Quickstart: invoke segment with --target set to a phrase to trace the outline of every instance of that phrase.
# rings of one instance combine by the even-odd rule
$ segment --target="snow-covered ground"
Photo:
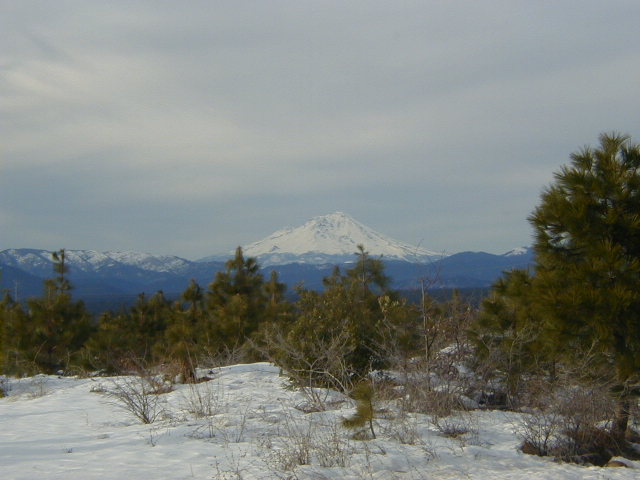
[[[446,438],[425,415],[413,415],[402,419],[380,418],[376,420],[377,439],[353,440],[352,433],[341,426],[341,419],[354,412],[352,403],[334,391],[325,399],[329,409],[323,412],[304,413],[307,396],[288,388],[287,378],[279,376],[279,369],[267,363],[221,367],[210,375],[212,379],[194,386],[176,385],[172,392],[157,396],[159,417],[153,424],[143,424],[105,393],[133,378],[62,378],[47,376],[7,380],[8,397],[0,399],[0,479],[111,479],[148,480],[171,479],[461,479],[640,479],[640,463],[627,462],[632,468],[604,468],[555,463],[550,459],[526,455],[518,451],[519,440],[514,433],[517,414],[494,411],[474,411],[464,418],[470,432],[459,438]]]

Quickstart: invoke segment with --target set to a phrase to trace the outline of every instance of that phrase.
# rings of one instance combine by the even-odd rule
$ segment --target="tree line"
[[[87,370],[115,373],[127,372],[139,364],[150,365],[170,362],[179,366],[179,373],[186,382],[195,379],[195,368],[221,356],[235,354],[251,360],[281,357],[275,344],[277,338],[283,348],[284,340],[310,358],[314,349],[339,337],[344,343],[344,361],[350,374],[361,375],[369,369],[384,367],[385,361],[379,350],[390,328],[397,334],[407,357],[418,350],[420,307],[409,303],[392,290],[381,259],[372,257],[360,246],[353,268],[343,271],[336,267],[331,275],[324,279],[324,290],[320,292],[297,287],[298,300],[292,303],[285,298],[286,286],[280,282],[274,270],[267,280],[260,272],[256,259],[245,257],[240,247],[206,289],[193,280],[175,301],[168,300],[161,291],[151,296],[140,294],[132,308],[105,312],[93,320],[82,302],[73,300],[64,250],[52,254],[55,277],[45,282],[43,296],[29,299],[23,304],[16,302],[7,291],[0,305],[0,360],[3,373],[19,375],[33,373],[60,373]]]

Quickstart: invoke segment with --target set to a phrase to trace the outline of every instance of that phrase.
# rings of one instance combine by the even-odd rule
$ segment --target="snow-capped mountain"
[[[69,270],[68,277],[74,287],[74,296],[90,301],[121,295],[135,295],[144,292],[151,294],[159,290],[167,292],[182,292],[191,278],[195,278],[204,285],[211,281],[216,271],[223,267],[221,263],[197,263],[174,256],[155,256],[147,253],[127,252],[98,252],[91,250],[65,250],[65,260]],[[42,280],[54,277],[51,252],[46,250],[26,249],[8,249],[0,252],[0,290],[10,290],[15,297],[25,298],[42,294]]]
[[[383,258],[395,288],[408,289],[414,288],[418,279],[426,277],[437,278],[439,287],[488,287],[506,270],[517,268],[528,268],[534,263],[534,254],[530,248],[520,247],[501,255],[495,255],[482,252],[463,252],[451,255],[441,254],[394,240],[369,228],[341,211],[313,218],[300,227],[279,230],[266,238],[242,247],[245,257],[256,257],[266,277],[275,269],[281,280],[291,286],[302,282],[309,289],[322,289],[322,277],[329,276],[335,264],[345,268],[356,259],[355,254],[360,243],[370,255]],[[137,296],[141,292],[152,294],[159,290],[176,296],[186,288],[192,278],[204,287],[214,279],[216,272],[223,270],[233,252],[220,256],[208,257],[195,262],[175,256],[160,256],[136,252],[99,252],[91,250],[66,250],[66,263],[70,267],[69,278],[74,287],[74,296],[91,301],[123,295]],[[42,294],[42,281],[53,276],[51,252],[46,250],[24,249],[0,250],[0,293],[10,291],[15,298],[25,298]]]
[[[358,245],[362,245],[370,255],[381,256],[385,259],[412,262],[418,262],[444,257],[445,255],[420,248],[392,239],[371,229],[341,211],[313,218],[301,226],[279,230],[262,240],[243,246],[245,256],[256,257],[262,265],[282,265],[292,263],[323,264],[353,260]]]
[[[146,271],[162,273],[176,273],[186,270],[192,262],[175,256],[155,256],[147,253],[131,252],[99,252],[91,250],[65,250],[66,261],[75,273],[81,272],[86,273],[98,272],[119,267],[133,267]],[[36,275],[50,275],[52,270],[52,263],[51,252],[45,250],[27,249],[10,249],[0,252],[0,263],[19,268]]]

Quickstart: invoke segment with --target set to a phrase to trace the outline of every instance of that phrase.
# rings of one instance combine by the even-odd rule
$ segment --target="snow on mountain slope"
[[[313,218],[301,226],[277,231],[266,238],[242,247],[245,255],[258,258],[263,265],[285,264],[294,262],[307,263],[325,263],[338,257],[352,259],[358,245],[362,244],[371,255],[397,260],[418,261],[436,257],[441,259],[444,255],[397,241],[379,233],[357,221],[343,212],[336,212],[331,214]]]
[[[502,255],[506,257],[519,256],[529,255],[532,253],[532,249],[530,247],[522,246],[523,247],[518,247],[513,249],[506,253]]]
[[[136,267],[146,271],[161,272],[178,272],[187,269],[191,263],[187,260],[173,256],[155,256],[147,253],[129,252],[99,252],[91,250],[65,250],[66,260],[73,271],[89,273],[120,266]],[[0,252],[0,263],[19,268],[33,274],[50,274],[52,265],[51,252],[45,250],[25,249],[10,249]]]

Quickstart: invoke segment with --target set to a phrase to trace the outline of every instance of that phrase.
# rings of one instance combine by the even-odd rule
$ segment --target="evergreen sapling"
[[[374,393],[373,388],[370,382],[364,381],[356,386],[352,393],[352,397],[356,402],[356,410],[355,414],[348,418],[343,419],[343,426],[350,429],[364,429],[368,425],[372,438],[376,439],[376,437],[373,425],[374,411],[373,400]]]

